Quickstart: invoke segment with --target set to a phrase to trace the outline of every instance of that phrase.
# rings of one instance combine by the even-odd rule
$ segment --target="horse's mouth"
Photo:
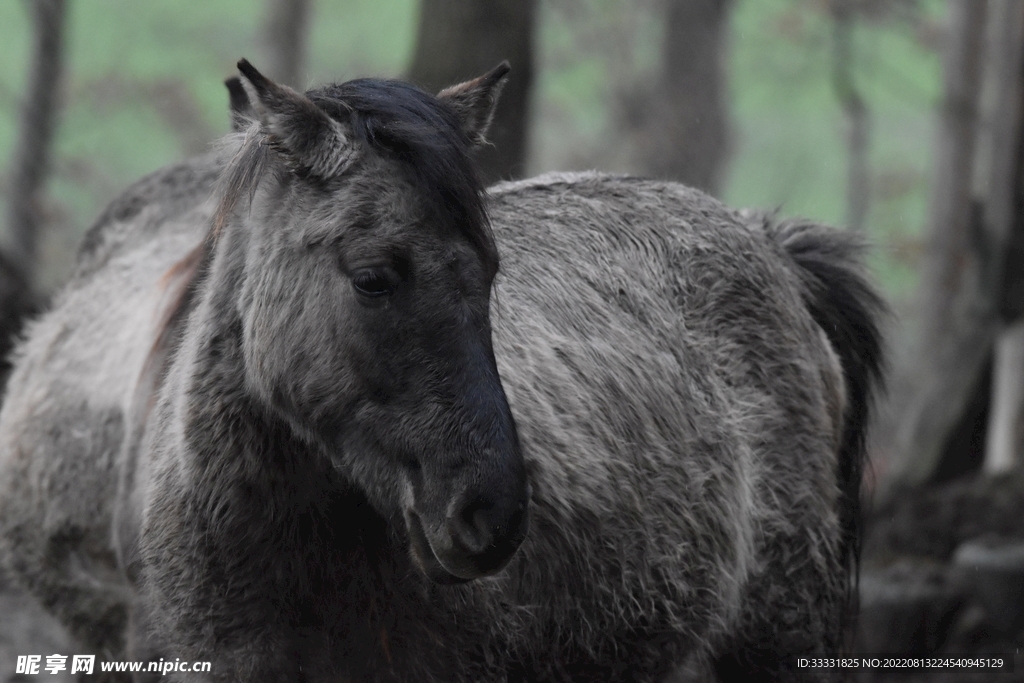
[[[463,577],[457,576],[446,570],[435,554],[428,540],[420,519],[419,515],[410,509],[407,513],[407,525],[409,532],[413,558],[425,575],[433,582],[444,585],[454,585],[466,583],[477,577]]]

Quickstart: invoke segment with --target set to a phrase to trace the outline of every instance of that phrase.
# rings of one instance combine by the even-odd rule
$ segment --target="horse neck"
[[[243,274],[243,258],[246,242],[244,226],[225,226],[220,238],[211,246],[196,287],[192,309],[182,322],[178,347],[169,366],[164,391],[167,399],[175,405],[173,412],[185,450],[185,457],[201,470],[206,462],[227,465],[230,460],[248,471],[256,472],[275,466],[266,456],[284,451],[298,459],[314,459],[307,446],[294,438],[287,426],[261,407],[246,388],[241,316],[237,302]]]
[[[171,413],[186,462],[203,477],[254,481],[261,485],[267,482],[287,482],[279,491],[302,492],[302,495],[353,498],[361,505],[366,499],[332,467],[329,460],[313,442],[300,436],[294,426],[265,405],[246,385],[242,314],[239,305],[245,269],[244,262],[251,226],[239,223],[225,226],[221,236],[212,247],[195,290],[192,309],[182,322],[180,342],[168,369],[164,395],[174,407]],[[211,490],[217,490],[220,483],[211,481]]]
[[[242,534],[254,544],[250,560],[266,570],[277,562],[309,569],[310,586],[302,590],[330,592],[332,586],[345,586],[354,581],[367,583],[358,593],[372,595],[381,580],[396,582],[410,571],[406,554],[396,551],[395,528],[376,512],[362,492],[330,465],[330,460],[255,397],[246,387],[242,319],[239,303],[247,241],[241,230],[226,230],[211,254],[180,334],[180,342],[169,366],[161,402],[165,409],[157,424],[167,438],[163,457],[188,470],[188,484],[170,495],[191,500],[186,509],[220,511],[223,518],[216,526],[194,518],[191,522],[205,527],[211,546],[235,547],[233,537]],[[281,544],[280,539],[293,539],[295,543]]]

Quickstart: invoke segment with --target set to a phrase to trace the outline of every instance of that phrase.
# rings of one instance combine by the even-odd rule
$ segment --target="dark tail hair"
[[[862,257],[867,245],[858,234],[803,221],[785,221],[769,228],[769,232],[798,266],[795,270],[802,282],[805,302],[813,318],[824,331],[841,360],[846,388],[846,404],[843,431],[838,463],[838,479],[840,487],[839,515],[843,533],[841,549],[842,558],[851,576],[845,613],[849,618],[855,616],[862,526],[861,484],[866,458],[866,431],[875,392],[881,388],[883,377],[883,346],[879,327],[882,316],[888,313],[888,307],[866,278]]]

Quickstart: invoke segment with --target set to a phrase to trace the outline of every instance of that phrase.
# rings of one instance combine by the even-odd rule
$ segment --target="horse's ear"
[[[447,88],[438,93],[438,98],[454,109],[469,140],[475,145],[487,144],[486,133],[493,119],[497,101],[511,68],[508,61],[503,61],[489,72],[477,78]]]
[[[356,146],[343,125],[331,117],[308,98],[286,86],[275,83],[260,73],[247,60],[243,59],[237,63],[241,76],[240,81],[252,109],[274,146],[299,170],[323,178],[333,177],[344,171],[356,158]]]
[[[229,93],[229,107],[232,129],[237,132],[244,130],[253,122],[257,121],[258,119],[239,77],[233,76],[224,81]]]

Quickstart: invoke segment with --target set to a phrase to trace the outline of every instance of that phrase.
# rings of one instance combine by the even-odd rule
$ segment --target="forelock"
[[[359,79],[306,92],[306,96],[331,117],[350,126],[356,139],[365,147],[399,160],[436,215],[447,220],[477,249],[492,269],[497,269],[498,258],[484,203],[484,189],[469,154],[470,143],[453,111],[437,98],[409,84],[394,80]],[[221,177],[219,205],[215,214],[210,236],[214,242],[242,199],[250,200],[269,165],[270,147],[258,124],[254,123],[245,131],[227,136],[223,145],[234,152]]]
[[[307,96],[332,117],[351,126],[356,139],[368,147],[398,160],[409,170],[411,177],[431,202],[433,211],[441,217],[450,219],[456,228],[496,267],[497,255],[484,204],[484,189],[469,154],[471,144],[461,127],[454,111],[435,97],[409,84],[394,80],[358,79],[307,92]]]

